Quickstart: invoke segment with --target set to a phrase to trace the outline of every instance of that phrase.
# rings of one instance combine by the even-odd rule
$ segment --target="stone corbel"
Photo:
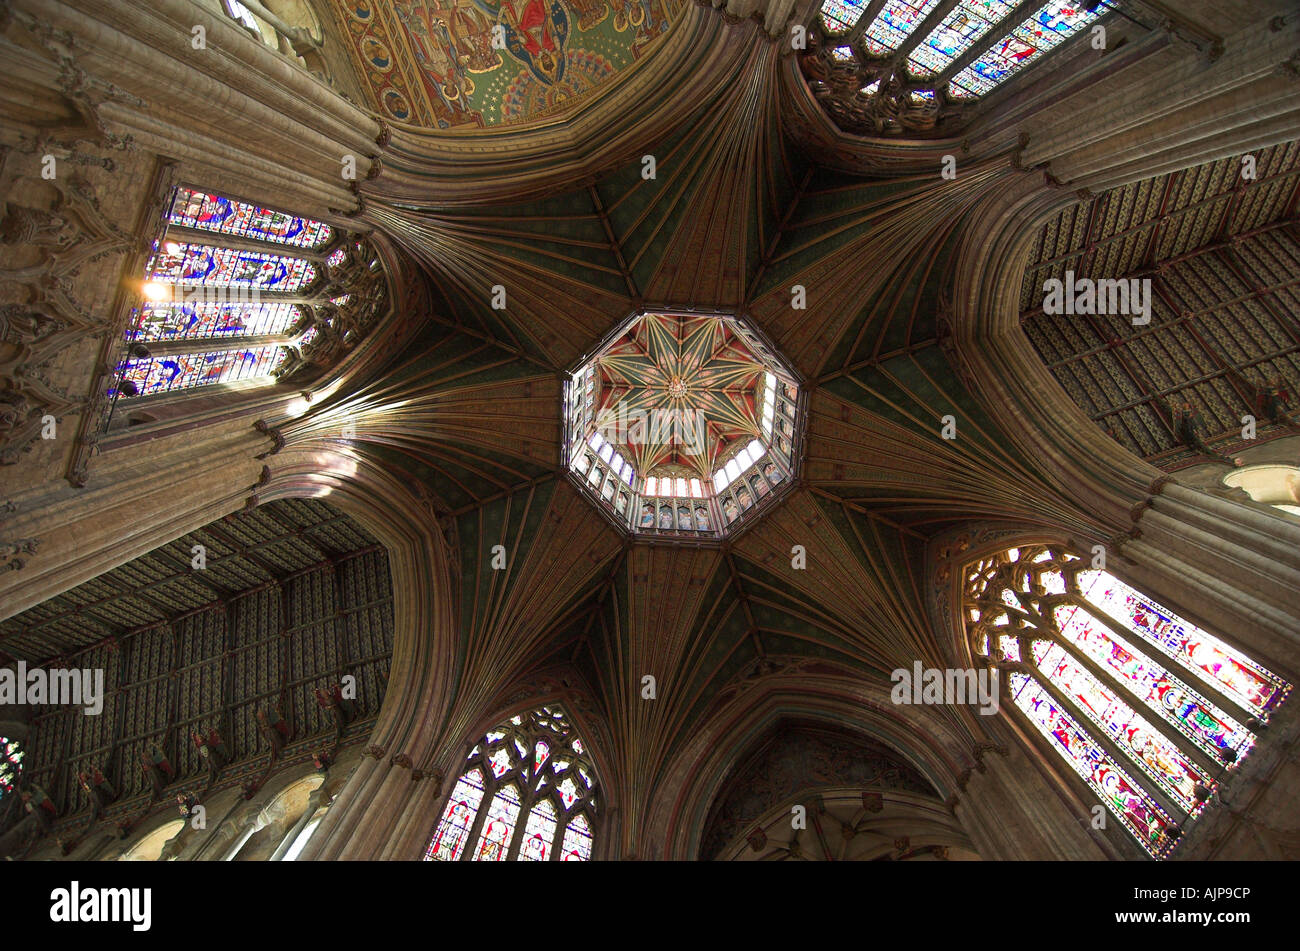
[[[255,456],[255,459],[262,460],[279,453],[284,448],[286,441],[280,429],[270,427],[263,418],[253,422],[253,428],[273,441],[273,447],[269,450]]]

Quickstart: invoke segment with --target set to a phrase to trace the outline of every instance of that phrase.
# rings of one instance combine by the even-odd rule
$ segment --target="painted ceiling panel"
[[[525,121],[558,113],[581,101],[644,55],[684,6],[684,0],[502,0],[455,0],[446,4],[429,0],[394,0],[387,2],[332,0],[332,9],[351,43],[349,51],[378,112],[390,120],[438,129],[479,128]]]

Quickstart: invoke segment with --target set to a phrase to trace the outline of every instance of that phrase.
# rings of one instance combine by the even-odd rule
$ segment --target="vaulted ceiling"
[[[1023,175],[1006,154],[966,164],[954,180],[931,173],[872,177],[829,170],[784,132],[777,46],[758,39],[732,80],[717,87],[675,131],[619,165],[513,201],[440,203],[390,191],[384,175],[361,185],[365,217],[421,263],[435,299],[426,327],[384,371],[355,382],[325,410],[356,424],[350,450],[422,489],[445,519],[454,548],[457,640],[450,675],[454,700],[441,716],[443,730],[460,740],[506,688],[557,660],[582,672],[599,714],[603,757],[620,782],[648,797],[700,723],[749,677],[775,664],[833,664],[879,682],[916,659],[938,665],[946,654],[927,612],[926,543],[953,525],[983,519],[1067,529],[1089,524],[1064,485],[1018,451],[964,384],[943,346],[957,250],[972,213],[999,188]],[[631,541],[618,533],[562,475],[562,376],[632,313],[651,309],[742,313],[774,343],[809,392],[800,484],[751,527],[716,547]],[[1293,216],[1300,155],[1294,144],[1271,151],[1253,182],[1234,182],[1224,169],[1194,170],[1106,194],[1068,210],[1044,229],[1025,286],[1077,261],[1107,275],[1156,266],[1200,247]],[[220,524],[205,532],[219,557],[241,555],[240,563],[201,583],[180,578],[188,537],[155,553],[3,627],[12,655],[45,658],[166,614],[151,598],[157,584],[181,611],[261,581],[260,561],[293,571],[295,545],[332,545],[328,529],[288,525],[234,537]],[[979,729],[968,711],[947,709],[955,734],[974,737]],[[660,682],[656,704],[636,702],[645,675]],[[493,564],[495,546],[505,546],[506,567]],[[961,437],[939,435],[950,416]],[[803,288],[806,307],[791,306],[796,287]]]
[[[1024,458],[965,387],[942,346],[956,252],[968,214],[1019,172],[1005,156],[968,164],[954,181],[936,175],[854,176],[825,168],[782,130],[783,91],[772,46],[758,42],[733,81],[718,88],[673,133],[617,167],[521,201],[439,203],[387,188],[384,175],[363,187],[366,217],[406,246],[422,264],[436,295],[428,326],[397,363],[352,398],[360,451],[416,479],[456,525],[460,638],[447,730],[464,730],[509,685],[547,664],[563,662],[583,671],[614,747],[605,751],[622,781],[649,793],[700,722],[746,677],[770,664],[832,662],[876,680],[919,657],[937,663],[944,653],[927,615],[926,542],[955,524],[982,519],[1058,527],[1081,526],[1088,517],[1039,461]],[[561,474],[561,377],[624,320],[641,310],[693,310],[741,313],[766,334],[810,391],[802,477],[794,491],[737,538],[713,548],[626,541]],[[1083,254],[1105,273],[1143,268],[1293,213],[1298,152],[1282,146],[1263,155],[1256,180],[1229,182],[1223,164],[1108,193],[1069,209],[1043,231],[1027,283]],[[637,703],[637,690],[648,673],[662,684],[655,705]],[[977,733],[961,712],[948,712],[958,733]],[[961,438],[941,439],[942,420],[954,418]],[[509,556],[505,571],[491,565],[498,544]],[[791,307],[795,286],[805,289],[806,308]],[[797,545],[807,553],[806,568],[791,557]]]

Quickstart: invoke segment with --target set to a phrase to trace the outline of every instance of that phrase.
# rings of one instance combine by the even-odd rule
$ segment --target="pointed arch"
[[[486,733],[469,753],[461,774],[449,795],[424,855],[425,860],[454,861],[526,861],[589,860],[592,854],[594,817],[599,807],[598,783],[592,758],[561,707],[553,703],[513,716]]]
[[[1002,672],[1008,713],[1063,759],[1087,789],[1154,859],[1172,855],[1187,826],[1208,808],[1217,789],[1254,748],[1257,733],[1289,695],[1291,685],[1211,633],[1190,622],[1110,572],[1097,559],[1086,560],[1063,545],[1045,543],[998,549],[967,564],[961,580],[964,633],[971,657]]]

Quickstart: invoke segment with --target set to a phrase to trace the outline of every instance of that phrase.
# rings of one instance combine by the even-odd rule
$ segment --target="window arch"
[[[560,708],[552,705],[512,718],[485,735],[467,757],[465,768],[452,791],[424,856],[425,860],[456,861],[585,861],[591,859],[597,796],[596,776],[590,756]]]
[[[1221,480],[1224,486],[1241,490],[1247,493],[1254,501],[1272,506],[1294,517],[1300,517],[1300,467],[1290,465],[1265,463],[1253,465],[1230,471]]]
[[[377,313],[385,294],[379,260],[367,241],[319,221],[274,210],[188,186],[175,187],[165,203],[162,231],[154,242],[142,276],[139,302],[130,315],[122,355],[106,393],[112,399],[132,400],[222,383],[267,383],[308,366],[323,367],[355,342]]]
[[[823,0],[816,22],[823,39],[814,57],[805,60],[805,72],[813,82],[814,92],[836,119],[854,131],[896,134],[931,130],[939,118],[959,112],[961,106],[987,94],[1098,19],[1109,9],[1104,2],[985,0]]]
[[[1237,768],[1255,745],[1255,730],[1269,719],[1292,688],[1282,679],[1121,580],[1056,545],[1030,545],[995,553],[966,567],[963,616],[972,654],[1002,670],[1013,705],[1151,855],[1161,859],[1172,852],[1185,825],[1201,814],[1225,774]]]
[[[174,819],[159,826],[144,836],[119,856],[118,861],[157,861],[161,858],[163,850],[167,843],[185,828],[185,819]]]

